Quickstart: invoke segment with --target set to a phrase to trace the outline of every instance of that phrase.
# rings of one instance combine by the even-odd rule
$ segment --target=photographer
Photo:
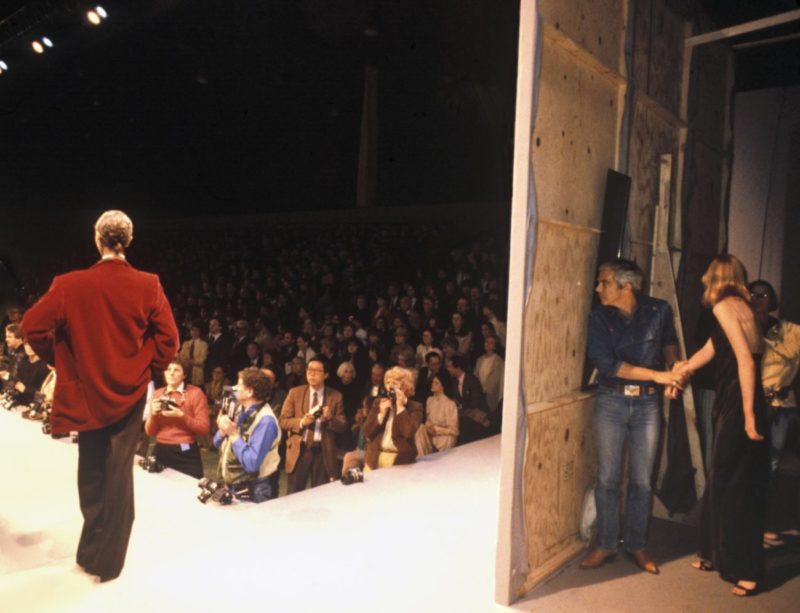
[[[13,387],[16,404],[23,406],[29,405],[34,400],[34,395],[39,389],[47,376],[48,372],[46,364],[42,361],[26,341],[23,345],[24,349],[24,356],[19,363],[16,380]]]
[[[0,367],[0,380],[2,380],[4,387],[12,387],[16,380],[18,367],[24,356],[22,333],[19,324],[13,323],[6,326],[5,331],[6,359]]]
[[[253,502],[262,502],[277,497],[278,492],[272,477],[278,469],[280,459],[278,449],[280,441],[280,431],[277,420],[267,400],[273,391],[270,379],[256,368],[248,368],[240,371],[236,391],[236,399],[242,410],[234,420],[222,412],[217,419],[218,431],[214,437],[214,445],[220,450],[219,471],[221,479],[228,485],[248,483],[250,498]]]
[[[183,360],[175,358],[170,363],[164,373],[166,387],[156,390],[151,401],[149,414],[145,423],[145,431],[147,435],[157,437],[154,453],[157,462],[162,465],[199,479],[203,477],[203,466],[196,438],[209,434],[209,420],[207,400],[202,390],[196,386],[185,383],[188,368]]]
[[[421,423],[422,407],[420,403],[409,399],[414,395],[414,385],[412,375],[408,370],[398,367],[388,369],[384,377],[385,395],[374,400],[364,426],[365,437],[368,441],[365,456],[366,470],[373,470],[397,464],[409,464],[415,461],[417,454],[414,437]]]

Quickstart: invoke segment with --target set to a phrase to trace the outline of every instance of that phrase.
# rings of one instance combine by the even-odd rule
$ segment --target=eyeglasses
[[[751,292],[750,295],[752,299],[768,299],[769,297],[769,293],[767,292]]]

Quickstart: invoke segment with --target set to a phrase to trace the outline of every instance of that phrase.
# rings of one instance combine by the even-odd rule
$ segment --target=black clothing
[[[78,547],[77,563],[89,573],[98,576],[103,580],[115,579],[122,571],[134,517],[133,476],[132,463],[142,426],[142,417],[146,399],[145,393],[126,416],[106,427],[79,433],[78,489],[81,511],[84,518],[84,524]]]
[[[736,357],[726,336],[717,321],[712,329],[711,336],[715,351],[716,398],[713,410],[714,435],[711,467],[704,496],[699,531],[699,551],[701,559],[710,561],[724,579],[734,581],[760,581],[763,575],[764,557],[762,544],[770,469],[769,444],[767,440],[751,441],[745,433],[741,391]],[[761,377],[761,355],[753,355],[756,364],[754,409],[757,430],[763,437],[769,434]]]

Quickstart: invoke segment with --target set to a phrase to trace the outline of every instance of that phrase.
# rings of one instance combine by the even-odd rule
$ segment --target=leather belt
[[[601,386],[628,397],[651,396],[658,394],[658,387],[653,384],[620,384],[608,383]]]

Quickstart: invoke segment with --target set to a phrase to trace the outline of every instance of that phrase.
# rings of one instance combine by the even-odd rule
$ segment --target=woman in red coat
[[[47,293],[25,314],[21,327],[37,354],[58,371],[51,416],[53,434],[79,430],[78,489],[84,522],[77,553],[77,563],[89,573],[104,581],[117,577],[123,566],[134,515],[132,466],[152,369],[164,370],[178,350],[178,334],[170,307],[157,276],[136,270],[126,261],[125,252],[133,237],[132,221],[122,211],[106,211],[95,224],[95,240],[101,259],[91,267],[56,277]]]

